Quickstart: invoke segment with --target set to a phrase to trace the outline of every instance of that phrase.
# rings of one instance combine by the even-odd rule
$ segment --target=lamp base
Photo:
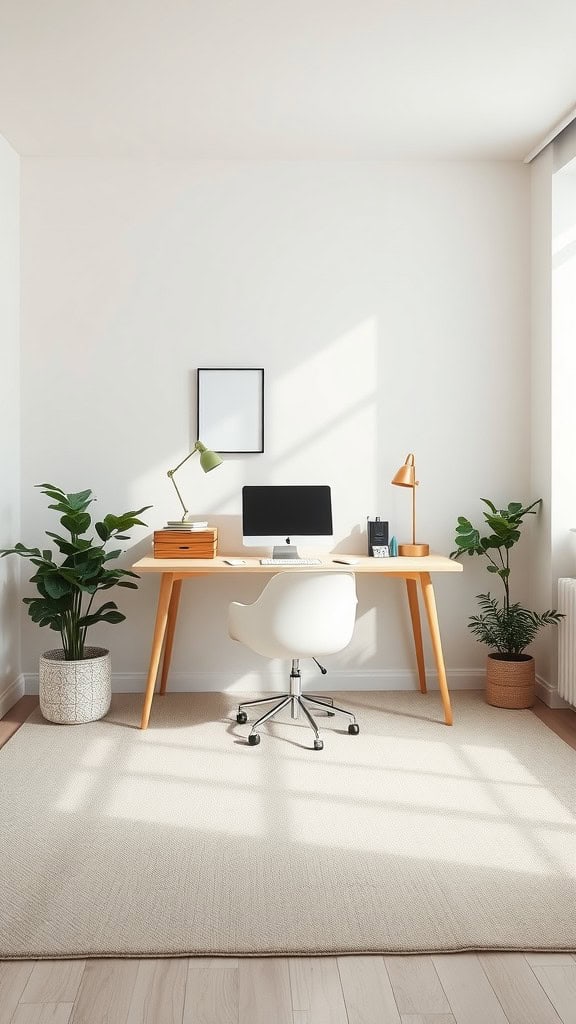
[[[429,555],[430,551],[428,544],[400,544],[398,550],[399,556],[410,557],[424,557]]]

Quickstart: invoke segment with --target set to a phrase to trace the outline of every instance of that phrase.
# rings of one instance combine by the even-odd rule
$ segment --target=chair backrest
[[[337,652],[347,646],[353,634],[357,602],[354,573],[346,572],[310,572],[286,571],[273,576],[253,605],[231,605],[228,629],[231,636],[267,657],[309,657]]]

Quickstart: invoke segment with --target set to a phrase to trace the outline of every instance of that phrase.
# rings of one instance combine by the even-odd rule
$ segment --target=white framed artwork
[[[228,453],[262,453],[264,449],[264,368],[197,368],[197,437],[209,448],[217,452]]]

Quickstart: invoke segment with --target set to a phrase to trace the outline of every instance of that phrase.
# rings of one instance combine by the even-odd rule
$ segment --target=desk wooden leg
[[[420,574],[420,579],[433,649],[438,675],[440,691],[444,709],[445,721],[446,725],[452,725],[453,719],[442,649],[434,592],[430,574],[424,572]]]
[[[173,584],[168,613],[165,646],[161,676],[161,681],[159,693],[164,696],[166,690],[167,680],[171,661],[177,616],[182,584],[182,580],[176,580]]]
[[[174,579],[173,573],[163,573],[161,580],[152,648],[141,720],[141,729],[147,729],[152,703],[156,679],[167,622]]]
[[[427,691],[423,648],[422,641],[421,624],[416,580],[407,578],[406,582],[408,598],[414,641],[419,680],[420,689],[422,693],[426,693]]]

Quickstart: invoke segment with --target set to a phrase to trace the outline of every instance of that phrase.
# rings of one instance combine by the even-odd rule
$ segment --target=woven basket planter
[[[86,647],[85,651],[86,657],[79,661],[65,661],[63,649],[47,651],[40,659],[39,678],[40,707],[43,717],[49,721],[60,724],[79,724],[98,720],[106,714],[110,706],[111,698],[111,663],[109,651],[98,647]]]
[[[487,703],[495,707],[511,709],[522,709],[532,707],[535,702],[535,663],[533,657],[526,655],[517,655],[512,659],[509,655],[489,654],[487,660],[486,693]]]

